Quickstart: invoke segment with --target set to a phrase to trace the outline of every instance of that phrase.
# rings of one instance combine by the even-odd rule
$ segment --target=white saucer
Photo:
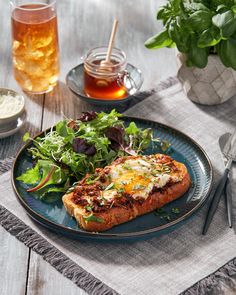
[[[3,138],[10,136],[14,134],[22,128],[26,121],[26,111],[25,111],[14,121],[0,126],[0,139]]]

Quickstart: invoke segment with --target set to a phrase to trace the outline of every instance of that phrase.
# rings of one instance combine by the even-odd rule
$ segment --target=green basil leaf
[[[190,15],[189,19],[189,23],[192,29],[196,32],[201,32],[207,29],[211,26],[212,22],[212,13],[208,11],[202,10],[198,11],[197,11]]]
[[[181,1],[181,3],[185,12],[189,13],[193,13],[202,10],[200,11],[205,11],[209,12],[210,11],[204,4],[200,3],[193,2],[187,1]]]
[[[186,29],[182,23],[182,27],[178,26],[176,22],[177,21],[172,21],[169,26],[168,32],[171,39],[175,42],[177,47],[180,52],[187,53],[189,49],[189,36],[190,36],[188,31],[187,28]]]
[[[157,17],[156,15],[157,20],[162,20],[163,24],[166,26],[169,20],[172,19],[172,11],[165,6],[163,7],[161,7],[157,13]]]
[[[145,42],[145,46],[149,49],[155,49],[162,48],[168,46],[172,43],[172,40],[171,40],[167,31],[168,30],[165,30],[160,33],[150,38]]]
[[[232,11],[228,11],[223,13],[215,15],[212,19],[213,24],[219,28],[221,29],[221,34],[223,38],[227,38],[231,36],[236,30],[236,19],[233,12]]]
[[[220,42],[222,38],[221,37],[220,31],[219,29],[215,27],[212,27],[208,29],[204,31],[203,31],[198,40],[197,45],[198,47],[202,48],[207,47],[214,46]]]
[[[207,0],[205,0],[210,2],[210,6],[211,10],[215,10],[217,11],[219,7],[220,10],[219,6],[227,6],[225,7],[230,8],[233,4],[234,0],[210,0],[212,1]]]
[[[87,222],[93,221],[94,222],[103,223],[104,221],[104,219],[99,217],[97,217],[92,214],[88,216],[83,216],[84,220]]]
[[[157,16],[156,16],[158,20],[164,20],[169,17],[169,11],[164,7],[160,7],[160,8],[157,13]]]
[[[236,17],[234,17],[234,19],[229,23],[224,26],[221,30],[221,34],[223,38],[228,38],[233,35],[236,31]]]
[[[191,61],[193,65],[199,68],[203,68],[207,65],[208,59],[208,52],[207,48],[199,48],[197,45],[195,40],[193,39],[191,43],[190,49],[189,52],[188,57]]]
[[[230,24],[228,24],[221,29],[221,34],[223,38],[228,38],[233,35],[236,31],[236,18],[234,18]]]
[[[226,6],[227,5],[221,4],[217,6],[216,11],[216,12],[221,13],[228,11],[228,7]]]
[[[220,43],[216,45],[217,53],[219,56],[222,62],[226,67],[230,67],[230,64],[225,54],[224,53],[224,49],[222,45],[223,45],[224,41],[221,41]]]
[[[176,14],[180,9],[180,4],[181,0],[170,0],[171,5],[173,8]]]
[[[171,44],[166,47],[171,48],[172,48],[176,47],[176,43],[174,42],[171,43]]]
[[[231,9],[234,13],[235,15],[236,13],[236,4],[232,6]]]
[[[236,69],[236,40],[231,38],[227,40],[223,40],[220,44],[219,48],[218,49],[218,53],[223,63],[226,67],[232,67],[235,71]]]

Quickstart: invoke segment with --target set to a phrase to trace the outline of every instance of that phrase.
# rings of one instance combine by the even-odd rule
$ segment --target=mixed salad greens
[[[57,123],[56,126],[42,136],[31,139],[28,133],[25,134],[23,140],[25,141],[29,139],[33,140],[33,146],[27,149],[35,164],[33,168],[27,170],[24,174],[20,175],[17,179],[32,187],[26,191],[36,194],[41,199],[47,199],[51,193],[60,192],[66,192],[72,184],[82,178],[88,173],[93,173],[96,167],[103,167],[111,163],[117,158],[126,155],[136,155],[142,153],[151,144],[159,145],[162,149],[168,149],[168,143],[161,141],[157,138],[153,138],[153,133],[151,129],[139,129],[133,121],[126,127],[120,118],[122,115],[113,110],[109,113],[84,112],[78,120],[72,120],[66,119]]]

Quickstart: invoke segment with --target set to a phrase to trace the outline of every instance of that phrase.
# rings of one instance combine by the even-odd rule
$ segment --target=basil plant
[[[230,67],[236,70],[236,0],[168,0],[168,3],[160,8],[157,14],[157,19],[162,21],[164,26],[164,30],[158,34],[152,37],[145,42],[145,46],[150,49],[155,49],[165,47],[177,47],[179,51],[185,54],[187,58],[186,62],[187,66],[194,66],[200,68],[204,68],[207,64],[209,54],[218,54],[222,62],[226,67]]]

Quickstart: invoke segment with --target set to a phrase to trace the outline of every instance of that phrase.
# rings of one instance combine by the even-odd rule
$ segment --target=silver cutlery
[[[229,173],[224,189],[225,200],[226,202],[227,215],[229,227],[232,228],[233,219],[232,208],[232,193],[230,181],[230,175]],[[220,149],[223,155],[224,146],[229,139],[231,135],[230,133],[226,133],[222,135],[221,135],[219,139],[219,143]],[[227,158],[224,156],[223,156],[225,164],[227,163]]]
[[[211,201],[207,214],[205,222],[203,229],[203,234],[207,234],[206,233],[210,225],[217,208],[228,177],[233,161],[236,161],[236,128],[234,131],[228,140],[227,140],[223,149],[223,153],[226,158],[227,158],[227,163],[226,163],[224,172],[222,176],[219,181]]]

